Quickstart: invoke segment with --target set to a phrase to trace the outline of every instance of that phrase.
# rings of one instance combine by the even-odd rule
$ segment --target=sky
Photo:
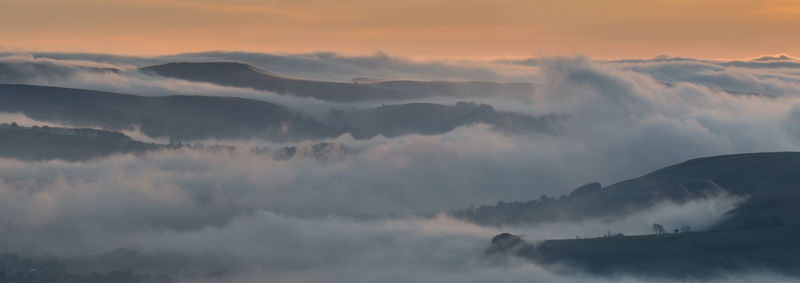
[[[800,54],[800,1],[788,0],[504,0],[491,1],[471,0],[417,0],[395,1],[355,0],[241,0],[225,1],[203,0],[0,0],[0,51],[45,51],[107,53],[139,55],[158,55],[211,50],[296,53],[300,52],[331,51],[347,54],[367,54],[378,51],[415,58],[486,58],[570,55],[579,54],[595,58],[649,58],[665,54],[675,56],[716,59],[731,58],[751,58],[766,54]]]

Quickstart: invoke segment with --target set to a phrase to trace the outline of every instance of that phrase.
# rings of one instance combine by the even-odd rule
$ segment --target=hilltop
[[[171,63],[141,68],[142,72],[168,77],[186,80],[211,83],[226,86],[250,88],[297,96],[308,97],[329,101],[348,102],[376,100],[398,100],[440,96],[467,98],[501,96],[519,98],[528,98],[533,91],[533,85],[526,83],[501,83],[482,81],[465,81],[461,82],[439,81],[383,81],[362,83],[356,82],[342,82],[318,81],[305,79],[284,77],[243,63],[233,62],[214,62],[194,63],[182,62],[180,63]]]

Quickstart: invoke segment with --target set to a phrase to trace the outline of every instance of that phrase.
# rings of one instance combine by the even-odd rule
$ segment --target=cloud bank
[[[269,101],[312,113],[323,113],[332,107],[359,109],[373,105],[335,104],[257,91],[182,81],[136,73],[134,67],[178,58],[246,61],[271,71],[314,78],[338,79],[375,74],[387,78],[522,80],[537,84],[527,105],[489,98],[482,102],[516,113],[565,114],[569,117],[557,135],[526,134],[514,135],[491,131],[487,125],[464,126],[440,135],[412,135],[356,140],[346,134],[328,141],[358,152],[328,163],[300,156],[285,161],[252,154],[248,147],[274,144],[255,140],[224,140],[240,148],[232,152],[208,152],[185,149],[156,151],[141,156],[121,155],[85,162],[0,160],[0,229],[5,235],[1,250],[33,255],[66,255],[96,254],[127,247],[156,257],[172,251],[188,257],[210,255],[213,262],[227,262],[238,271],[228,280],[289,282],[328,281],[447,282],[598,281],[594,278],[555,273],[529,263],[488,260],[482,253],[492,235],[509,229],[535,239],[600,235],[608,229],[629,234],[645,233],[654,221],[670,226],[688,225],[703,227],[737,204],[738,198],[721,198],[681,205],[665,204],[636,215],[607,222],[559,223],[533,227],[486,228],[436,215],[443,211],[477,205],[538,198],[542,194],[561,195],[584,183],[599,181],[606,185],[692,158],[711,155],[765,151],[797,151],[800,147],[800,67],[791,57],[725,62],[677,58],[605,62],[579,57],[538,58],[534,61],[516,61],[451,64],[397,60],[385,55],[350,57],[333,54],[278,55],[268,54],[206,53],[154,58],[69,54],[54,54],[3,58],[3,82],[55,85],[149,95],[180,94],[238,96]],[[16,114],[2,114],[0,120],[28,124],[48,123]],[[735,280],[785,280],[771,275],[755,274]],[[604,280],[637,282],[649,279],[627,277]],[[456,99],[426,102],[454,103]]]

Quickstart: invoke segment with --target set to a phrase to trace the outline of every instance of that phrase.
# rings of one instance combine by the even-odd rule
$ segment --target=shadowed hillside
[[[276,141],[293,141],[334,137],[343,133],[350,133],[357,138],[368,138],[381,134],[389,137],[410,134],[441,134],[452,130],[457,127],[481,123],[491,124],[496,130],[508,133],[537,133],[557,134],[559,121],[565,119],[566,115],[531,116],[507,112],[496,111],[490,105],[461,102],[453,106],[427,103],[414,103],[385,106],[348,112],[332,110],[324,121],[318,121],[283,106],[263,101],[240,98],[200,96],[174,96],[150,97],[85,90],[25,85],[0,85],[0,112],[18,112],[38,120],[56,122],[78,126],[97,126],[112,130],[122,130],[140,126],[141,131],[151,137],[167,137],[185,140],[194,140],[210,138],[263,138]]]
[[[506,112],[496,111],[491,105],[463,102],[459,102],[454,105],[446,105],[426,103],[415,103],[392,105],[385,105],[380,107],[364,109],[348,113],[333,110],[329,114],[326,121],[343,128],[357,138],[369,138],[380,134],[387,137],[391,137],[415,133],[428,135],[445,133],[457,127],[481,123],[490,124],[495,130],[507,133],[532,133],[536,132],[555,135],[558,131],[559,122],[567,118],[566,115],[547,115],[538,117]]]
[[[456,211],[454,215],[479,223],[497,225],[502,224],[552,222],[567,220],[622,216],[651,207],[658,202],[669,201],[681,204],[689,200],[713,196],[722,193],[750,197],[739,208],[729,213],[729,217],[715,229],[735,228],[751,226],[774,226],[780,224],[800,224],[800,210],[796,204],[800,185],[800,152],[774,152],[717,156],[695,159],[658,170],[644,176],[605,187],[595,183],[577,189],[569,195],[556,198],[544,197],[540,199],[524,202],[500,203],[496,205]]]
[[[529,243],[514,235],[504,234],[498,235],[492,242],[488,251],[489,254],[505,253],[529,259],[553,267],[574,269],[592,274],[609,276],[625,274],[631,274],[676,279],[707,279],[750,272],[776,272],[791,276],[800,276],[800,262],[796,258],[800,250],[800,226],[781,227],[760,229],[746,229],[710,232],[636,236],[618,236],[584,239],[551,240],[533,244]]]
[[[41,160],[60,159],[70,161],[79,161],[119,153],[141,153],[145,151],[160,148],[161,146],[153,144],[138,142],[120,133],[90,129],[75,129],[44,127],[33,127],[29,128],[16,126],[16,124],[0,124],[0,156],[10,158],[29,160]]]
[[[258,69],[247,64],[230,62],[215,62],[211,63],[172,63],[142,68],[143,72],[152,73],[162,76],[194,81],[205,82],[226,86],[250,88],[324,100],[346,102],[376,100],[397,100],[438,96],[449,96],[463,98],[501,96],[527,99],[533,91],[532,85],[525,83],[503,83],[471,81],[467,82],[421,81],[390,81],[367,83],[352,83],[317,81],[284,77]]]
[[[64,66],[51,63],[41,62],[6,62],[0,61],[0,83],[16,83],[25,82],[30,80],[55,79],[61,79],[73,76],[80,72],[97,73],[119,73],[119,69],[111,68],[90,67],[82,66]]]
[[[98,126],[112,130],[129,129],[138,125],[142,132],[152,137],[168,137],[186,140],[212,138],[243,138],[258,137],[282,141],[334,136],[338,132],[312,119],[279,105],[261,101],[247,99],[201,96],[178,96],[148,97],[87,90],[24,85],[0,85],[0,112],[18,112],[38,120],[57,122],[79,126]]]

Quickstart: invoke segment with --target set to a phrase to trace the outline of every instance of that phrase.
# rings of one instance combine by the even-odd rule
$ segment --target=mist
[[[388,282],[648,282],[654,279],[624,275],[617,278],[598,278],[573,270],[561,271],[516,258],[485,255],[490,237],[502,232],[513,232],[534,243],[550,239],[600,236],[609,232],[637,235],[648,234],[654,222],[671,229],[688,225],[700,230],[717,223],[747,197],[724,195],[682,203],[665,202],[627,217],[513,226],[487,227],[449,217],[446,212],[467,207],[567,194],[580,185],[596,181],[608,185],[697,157],[763,151],[798,151],[800,140],[800,66],[791,58],[764,58],[748,61],[717,61],[666,57],[644,60],[598,61],[579,56],[457,62],[415,61],[382,54],[350,57],[333,53],[271,54],[211,52],[145,58],[94,54],[12,54],[1,58],[1,82],[69,87],[150,96],[187,95],[240,97],[271,102],[311,115],[323,122],[330,109],[352,111],[384,105],[384,101],[339,103],[256,90],[173,79],[137,72],[138,67],[173,61],[242,61],[272,72],[312,79],[345,81],[355,77],[375,76],[381,79],[468,80],[523,82],[534,83],[534,90],[527,99],[440,97],[393,101],[389,104],[420,102],[451,105],[464,100],[488,104],[502,111],[532,115],[565,115],[556,133],[505,133],[481,123],[460,126],[444,133],[427,135],[416,133],[358,139],[347,133],[327,139],[280,143],[259,139],[221,139],[185,141],[236,146],[232,151],[205,151],[188,148],[154,150],[143,154],[118,154],[75,163],[61,160],[33,161],[0,158],[0,230],[4,235],[0,250],[28,256],[55,256],[69,263],[126,248],[155,259],[177,257],[185,270],[200,270],[218,265],[233,271],[220,279],[192,277],[198,282],[307,282],[311,281]],[[318,141],[353,150],[323,161],[300,153],[284,161],[253,153],[252,148],[294,146],[307,152]],[[94,126],[37,120],[20,113],[0,113],[0,123],[57,127]],[[734,274],[719,281],[792,281],[776,274]],[[166,144],[168,139],[147,136],[134,127],[122,132],[139,141]],[[130,260],[131,267],[155,269],[152,263]]]
[[[336,164],[322,165],[293,161],[291,172],[303,172],[303,181],[288,182],[297,187],[339,187],[328,178],[347,180],[342,186],[361,188],[385,188],[387,199],[392,194],[392,203],[412,204],[408,210],[380,204],[374,209],[352,209],[351,214],[374,214],[378,209],[388,208],[388,213],[455,208],[501,201],[533,199],[542,194],[561,195],[584,183],[597,181],[607,185],[694,157],[747,152],[796,150],[800,145],[800,133],[795,127],[800,98],[785,87],[794,85],[765,79],[764,84],[772,83],[775,89],[785,89],[786,94],[764,96],[731,94],[690,80],[673,82],[668,85],[636,68],[645,66],[685,68],[674,64],[712,64],[707,62],[660,60],[609,63],[580,57],[537,58],[536,64],[541,82],[532,94],[530,105],[489,98],[480,101],[507,111],[529,114],[564,114],[569,118],[560,125],[557,135],[534,134],[516,135],[492,131],[483,125],[468,125],[440,135],[410,135],[393,138],[376,137],[368,140],[356,140],[346,134],[328,141],[364,151],[357,156]],[[189,94],[196,95],[229,95],[261,99],[320,115],[332,109],[359,109],[372,106],[360,103],[334,103],[257,91],[163,78],[136,73],[128,73],[123,69],[121,73],[81,73],[66,79],[44,80],[59,85],[149,95]],[[244,148],[256,146],[280,146],[266,140],[207,140],[199,142],[240,145]],[[744,71],[739,67],[728,67],[718,62],[713,72],[738,74]],[[428,191],[442,197],[429,197],[421,202],[406,196]],[[62,63],[58,60],[26,57],[15,61]],[[131,130],[126,133],[140,140],[162,142]],[[424,102],[451,104],[460,99],[435,98]],[[397,171],[403,182],[392,182]],[[93,64],[108,67],[103,60]],[[350,172],[370,172],[353,176]],[[14,117],[29,124],[30,120]],[[746,71],[758,72],[761,68]]]

